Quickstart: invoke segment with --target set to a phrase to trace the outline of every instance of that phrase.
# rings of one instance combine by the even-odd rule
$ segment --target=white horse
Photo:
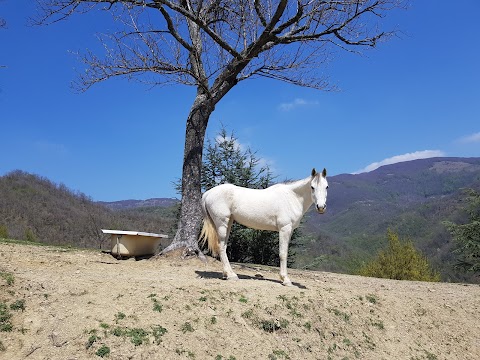
[[[208,241],[208,247],[214,256],[219,254],[223,267],[223,275],[224,279],[238,280],[238,276],[233,271],[228,260],[226,251],[227,247],[227,242],[233,221],[254,229],[275,231],[279,232],[280,275],[283,285],[290,286],[291,282],[287,275],[287,260],[288,246],[293,230],[299,226],[301,219],[310,206],[314,203],[318,213],[323,214],[326,209],[328,183],[326,177],[326,168],[320,174],[313,169],[311,175],[305,179],[287,183],[280,183],[264,189],[250,189],[228,184],[219,185],[209,190],[203,194],[202,203],[204,218],[200,239],[204,242]]]

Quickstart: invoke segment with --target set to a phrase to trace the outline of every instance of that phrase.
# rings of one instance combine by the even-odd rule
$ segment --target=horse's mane
[[[281,182],[279,182],[270,186],[271,187],[276,186],[289,185],[293,185],[297,184],[299,185],[304,183],[309,178],[305,178],[303,179],[287,179]]]

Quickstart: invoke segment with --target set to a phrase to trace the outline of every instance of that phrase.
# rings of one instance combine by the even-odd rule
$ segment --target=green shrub
[[[0,238],[4,238],[4,239],[9,237],[8,230],[6,226],[4,225],[0,225]]]
[[[12,316],[8,310],[6,303],[0,302],[0,332],[11,332],[13,328],[13,326],[10,321],[10,320]]]
[[[25,309],[25,300],[23,299],[19,300],[16,300],[14,303],[10,304],[10,309],[13,310],[21,310],[23,312]]]
[[[96,351],[98,352],[94,353],[98,356],[103,358],[104,357],[109,355],[110,353],[110,348],[104,344]]]
[[[365,265],[360,269],[359,274],[363,276],[394,279],[399,280],[424,281],[436,282],[441,280],[439,273],[433,270],[426,257],[417,250],[411,241],[401,242],[397,234],[389,230],[387,233],[389,244],[386,249],[380,251],[376,258]]]
[[[25,231],[24,238],[25,240],[30,242],[34,242],[36,241],[36,237],[33,231],[29,228],[28,227]]]

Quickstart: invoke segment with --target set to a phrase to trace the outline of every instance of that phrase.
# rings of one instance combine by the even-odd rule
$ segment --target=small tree
[[[480,193],[472,189],[466,189],[467,198],[466,199],[468,204],[465,210],[467,211],[469,218],[469,222],[465,224],[457,224],[447,221],[443,222],[454,239],[458,247],[454,251],[458,255],[456,267],[467,271],[480,272]]]
[[[227,183],[250,188],[262,189],[271,186],[274,178],[267,164],[261,164],[261,161],[249,147],[244,148],[233,134],[228,135],[226,129],[222,128],[214,140],[208,140],[204,155],[202,174],[202,187],[204,192],[217,185]],[[278,265],[279,260],[278,249],[278,232],[251,229],[234,222],[229,238],[227,252],[230,260],[238,262],[248,262],[267,265]],[[289,265],[293,264],[293,252],[289,246]],[[292,244],[298,233],[294,232],[291,240]]]
[[[387,235],[389,243],[387,248],[379,252],[377,257],[362,267],[359,272],[362,276],[394,279],[399,280],[424,281],[429,281],[433,282],[440,281],[440,275],[432,269],[426,257],[417,250],[411,241],[401,242],[397,234],[388,229]]]
[[[9,236],[7,227],[4,225],[0,225],[0,238],[8,238]]]

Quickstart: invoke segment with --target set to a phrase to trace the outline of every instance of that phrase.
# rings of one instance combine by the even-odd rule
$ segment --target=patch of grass
[[[350,318],[350,315],[337,309],[328,309],[328,311],[333,313],[337,316],[344,319],[345,322],[349,322]]]
[[[280,329],[281,329],[280,323],[275,320],[263,320],[261,321],[260,322],[260,326],[263,330],[267,332],[272,333]]]
[[[155,340],[155,343],[158,344],[162,341],[161,339],[164,334],[167,333],[167,329],[162,327],[162,326],[159,325],[157,326],[152,327],[152,334]]]
[[[222,355],[218,354],[217,356],[216,354],[215,360],[224,360],[222,359],[229,360],[236,360],[236,357],[232,355],[231,354],[228,358],[224,358]]]
[[[125,319],[126,317],[126,315],[122,312],[117,312],[119,313],[115,314],[115,322],[117,323],[121,320]]]
[[[281,300],[285,306],[290,312],[290,315],[295,318],[300,318],[304,316],[298,311],[299,303],[299,298],[295,296],[293,296],[289,299],[286,295],[279,295],[277,298]],[[308,310],[309,306],[306,304],[304,304],[303,308],[307,310]]]
[[[207,301],[207,297],[203,296],[199,298],[199,301],[202,302],[206,302]]]
[[[100,340],[100,336],[99,338],[96,334],[92,334],[88,339],[86,345],[85,344],[86,349],[88,349],[93,346],[93,344],[99,340]]]
[[[154,311],[158,312],[162,312],[163,310],[163,305],[157,301],[154,301],[153,310]]]
[[[243,303],[247,303],[248,301],[247,297],[246,299],[242,294],[240,298],[239,297],[239,302]]]
[[[436,360],[438,359],[436,355],[426,350],[424,350],[425,354],[426,354],[427,360]]]
[[[192,352],[188,350],[184,350],[180,349],[177,348],[175,351],[178,355],[182,355],[186,354],[188,358],[195,359],[195,354]]]
[[[149,333],[143,329],[139,328],[135,328],[131,329],[127,329],[125,333],[125,336],[130,337],[131,342],[136,346],[142,345],[144,343],[148,343],[149,341]]]
[[[111,329],[111,334],[113,334],[113,335],[118,337],[123,336],[124,336],[125,332],[124,329],[123,329],[119,327],[115,327],[112,331]]]
[[[13,328],[13,326],[10,320],[12,316],[9,311],[7,307],[6,303],[1,302],[0,305],[0,332],[11,332]]]
[[[246,311],[241,314],[242,317],[246,319],[251,319],[254,315],[253,309],[250,309]]]
[[[376,304],[378,300],[378,298],[374,295],[368,294],[370,295],[366,295],[366,300],[371,303],[374,304]]]
[[[153,311],[160,312],[162,312],[163,308],[163,305],[159,302],[157,298],[156,299],[157,294],[151,294],[146,298],[150,298],[152,300],[153,304]]]
[[[102,344],[102,346],[97,350],[95,354],[98,356],[103,358],[104,357],[108,356],[110,353],[110,348],[104,344]]]
[[[309,331],[310,331],[312,326],[310,322],[306,322],[303,326]]]
[[[384,326],[383,321],[379,320],[375,320],[377,321],[372,321],[371,324],[381,330],[385,329],[384,328]]]
[[[193,332],[194,330],[194,329],[191,324],[190,322],[186,322],[181,326],[181,330],[184,334],[188,332]]]
[[[269,354],[268,357],[269,360],[286,359],[290,359],[289,355],[284,351],[282,350],[273,350],[272,354]]]
[[[215,325],[217,322],[217,318],[214,316],[213,315],[210,319],[210,324]]]
[[[13,274],[5,272],[0,272],[0,278],[3,278],[9,286],[13,285],[15,280]]]
[[[23,312],[25,309],[25,300],[23,299],[19,300],[16,300],[14,303],[10,304],[10,309],[16,311],[21,310]]]

